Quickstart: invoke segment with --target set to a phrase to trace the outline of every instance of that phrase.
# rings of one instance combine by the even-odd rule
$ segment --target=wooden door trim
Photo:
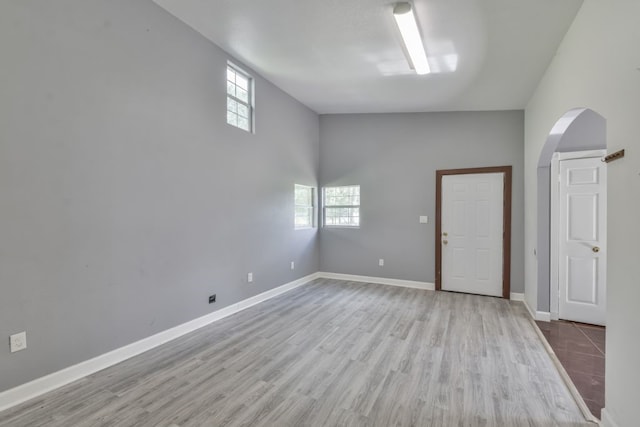
[[[511,214],[512,192],[512,166],[497,166],[492,167],[440,170],[436,170],[436,219],[435,242],[435,252],[436,256],[435,265],[436,269],[435,282],[435,290],[441,290],[441,280],[442,256],[441,237],[442,231],[441,227],[442,189],[442,176],[449,175],[478,174],[487,173],[504,173],[503,202],[503,286],[502,297],[505,299],[510,299],[510,281],[511,259]]]

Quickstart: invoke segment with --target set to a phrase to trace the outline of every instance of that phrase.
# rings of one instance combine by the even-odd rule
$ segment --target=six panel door
[[[606,297],[606,166],[599,158],[561,160],[560,164],[559,243],[559,317],[563,319],[605,326]]]
[[[502,296],[503,288],[503,223],[504,173],[480,173],[474,174],[446,175],[442,177],[442,194],[441,237],[442,261],[441,288],[444,290],[494,296]]]

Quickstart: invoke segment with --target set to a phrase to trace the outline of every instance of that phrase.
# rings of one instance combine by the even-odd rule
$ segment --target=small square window
[[[360,185],[354,185],[352,186],[330,187],[323,188],[323,225],[326,227],[352,227],[356,228],[360,226]]]
[[[234,126],[249,132],[253,131],[254,112],[253,101],[253,79],[246,73],[234,66],[228,64],[227,69],[227,80],[226,84],[227,90],[227,124]]]
[[[295,198],[295,229],[313,228],[315,224],[314,217],[315,219],[315,192],[313,187],[311,187],[295,184],[294,188]]]

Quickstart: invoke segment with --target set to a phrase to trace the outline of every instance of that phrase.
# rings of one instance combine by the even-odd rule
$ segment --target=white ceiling
[[[158,4],[285,91],[318,113],[395,112],[523,109],[581,5],[583,0],[414,0],[414,4],[433,74],[416,76],[409,68],[400,43],[400,36],[392,16],[393,0],[153,0]]]

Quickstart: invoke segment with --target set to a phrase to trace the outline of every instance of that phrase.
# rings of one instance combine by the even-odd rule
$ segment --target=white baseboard
[[[226,317],[305,284],[315,279],[320,278],[371,283],[428,290],[435,290],[434,283],[376,277],[324,272],[317,272],[249,298],[198,318],[88,360],[53,373],[0,393],[0,411],[2,411],[72,382],[114,365]],[[550,313],[538,312],[534,316],[525,301],[525,305],[534,319],[550,321]],[[511,299],[515,301],[524,301],[524,294],[518,293],[511,293]],[[617,427],[614,423],[610,427]]]
[[[239,307],[234,312],[238,312],[267,300],[303,285],[320,277],[318,272],[316,272],[275,288],[241,301],[235,304]]]
[[[317,273],[319,278],[349,281],[361,282],[379,284],[403,287],[413,288],[427,290],[435,290],[435,283],[414,281],[395,279],[376,277],[355,275],[325,272]]]
[[[352,281],[387,285],[405,287],[428,290],[435,290],[435,283],[414,281],[377,277],[346,274],[326,272],[319,272],[317,277],[337,280]],[[524,293],[518,293],[512,292],[510,295],[510,299],[514,301],[524,301]]]
[[[132,357],[154,348],[209,324],[305,284],[319,277],[319,273],[314,273],[257,295],[177,326],[117,349],[13,388],[0,393],[0,411],[2,411],[72,382],[114,365]]]
[[[539,321],[551,322],[551,313],[549,312],[537,311],[534,313],[532,309],[529,306],[524,298],[523,297],[522,301],[527,309],[532,319]]]
[[[525,297],[524,293],[519,293],[511,292],[510,297],[511,300],[514,301],[524,301],[524,297]]]
[[[531,325],[541,342],[567,388],[581,412],[585,418],[585,420],[595,425],[599,424],[597,418],[593,415],[580,394],[560,361],[538,325],[531,319]]]
[[[610,414],[607,410],[606,408],[603,408],[601,412],[601,419],[600,426],[603,427],[619,427],[619,424],[615,422]]]

